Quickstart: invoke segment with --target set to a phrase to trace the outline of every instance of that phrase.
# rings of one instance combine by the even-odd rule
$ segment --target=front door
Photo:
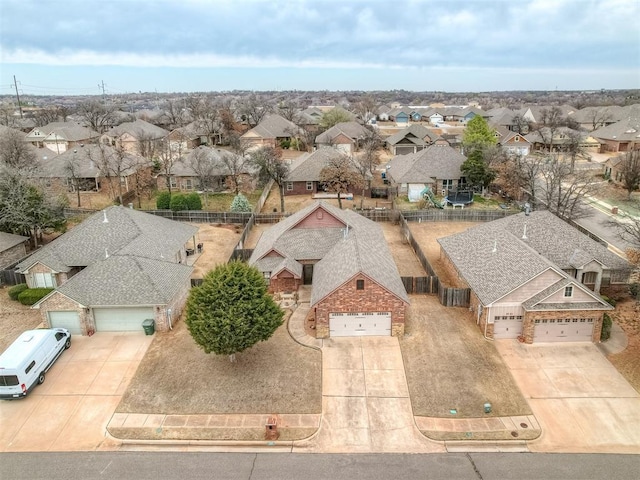
[[[311,285],[312,283],[313,271],[313,264],[304,264],[303,267],[303,284],[306,285]]]

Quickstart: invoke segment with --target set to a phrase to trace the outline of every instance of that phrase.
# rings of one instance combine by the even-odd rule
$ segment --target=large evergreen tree
[[[474,150],[468,157],[462,165],[461,170],[464,174],[467,180],[467,182],[473,186],[482,188],[483,190],[488,187],[491,182],[495,179],[496,173],[492,170],[484,159],[481,150]]]
[[[497,140],[494,134],[494,130],[489,126],[484,118],[479,115],[477,115],[467,123],[463,136],[462,143],[464,148],[465,154],[470,155],[468,154],[475,150],[484,150],[496,144]]]
[[[213,353],[230,356],[231,361],[235,361],[235,354],[241,352],[259,342],[269,339],[282,323],[284,314],[268,293],[266,283],[261,273],[255,268],[243,262],[235,261],[217,267],[206,275],[202,284],[192,289],[187,304],[186,324],[196,343],[202,347],[206,353]]]

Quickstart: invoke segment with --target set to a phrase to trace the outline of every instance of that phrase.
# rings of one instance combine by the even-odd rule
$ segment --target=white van
[[[24,397],[30,392],[35,385],[43,383],[45,379],[45,374],[65,349],[69,348],[71,344],[71,334],[67,329],[61,328],[40,329],[25,331],[0,355],[0,399],[12,399]]]

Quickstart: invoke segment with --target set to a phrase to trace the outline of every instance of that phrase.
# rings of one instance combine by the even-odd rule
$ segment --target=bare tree
[[[199,100],[198,105],[191,104],[191,114],[194,120],[195,125],[199,133],[203,133],[207,136],[208,144],[215,145],[222,142],[222,138],[223,126],[220,120],[220,115],[218,107],[214,101],[210,97],[206,97]]]
[[[581,155],[584,155],[584,150],[582,146],[583,136],[579,131],[573,130],[568,130],[566,133],[566,138],[567,140],[564,147],[565,152],[569,156],[570,160],[570,171],[573,173],[575,170],[575,166],[576,158]]]
[[[138,155],[131,155],[129,165],[132,171],[132,176],[134,183],[135,194],[137,198],[138,208],[142,208],[141,200],[144,195],[150,193],[153,189],[155,185],[155,181],[151,171],[152,163],[148,158]]]
[[[10,104],[4,103],[0,105],[0,124],[9,127],[13,127],[16,123],[16,119],[14,116],[14,111],[17,108]]]
[[[250,146],[250,142],[243,138],[238,132],[233,131],[228,134],[228,139],[229,145],[232,151],[241,157],[245,157],[248,151]]]
[[[562,113],[559,107],[555,106],[548,109],[542,109],[540,113],[541,117],[540,122],[536,125],[537,131],[547,152],[551,153],[552,151],[553,141],[559,128],[564,125],[564,121]]]
[[[115,107],[104,105],[102,103],[95,101],[90,101],[86,102],[78,103],[77,112],[85,121],[89,128],[99,133],[104,133],[115,121]]]
[[[186,123],[186,118],[184,110],[184,101],[180,99],[167,99],[164,103],[163,107],[164,111],[164,116],[171,127],[172,128],[178,128],[184,126]]]
[[[512,122],[515,131],[519,133],[524,134],[528,133],[530,129],[530,123],[522,114],[518,114],[513,117]]]
[[[250,154],[250,161],[259,169],[260,175],[263,180],[273,180],[278,187],[280,198],[280,208],[281,212],[285,212],[284,190],[286,179],[289,174],[289,167],[282,159],[282,150],[269,146],[264,146]]]
[[[640,188],[640,150],[634,150],[626,153],[622,158],[619,164],[619,168],[621,177],[621,181],[623,186],[627,192],[627,197],[630,201],[632,193]]]
[[[218,109],[219,119],[221,123],[224,135],[228,135],[232,132],[236,131],[236,127],[235,110],[233,107],[231,100],[223,100],[220,104]]]
[[[24,134],[16,130],[8,130],[0,136],[0,163],[8,167],[27,173],[33,171],[37,166],[37,159],[33,148],[25,141]]]
[[[74,154],[67,158],[64,166],[64,170],[67,176],[67,179],[71,184],[72,189],[75,190],[77,198],[77,207],[80,208],[81,206],[81,197],[80,193],[81,189],[81,176],[80,171],[81,167],[79,158]]]
[[[284,118],[294,123],[295,123],[299,112],[301,110],[299,102],[291,99],[288,99],[283,101],[278,104],[278,113]]]
[[[226,152],[221,152],[221,162],[225,165],[227,176],[227,180],[230,184],[229,187],[233,190],[236,195],[240,193],[242,176],[245,172],[246,161],[245,157],[237,154]]]
[[[342,208],[342,204],[341,195],[348,192],[350,188],[360,188],[363,182],[363,178],[356,168],[353,161],[347,156],[339,153],[329,160],[327,164],[320,172],[320,181],[326,185],[329,191],[337,193],[339,208]]]
[[[258,97],[254,92],[238,102],[238,111],[244,120],[245,120],[251,129],[262,121],[266,115],[272,112],[272,106],[263,99]]]
[[[542,199],[547,209],[560,216],[569,219],[574,219],[585,215],[587,208],[583,202],[586,196],[596,193],[599,186],[594,180],[589,171],[583,171],[572,174],[570,164],[562,161],[557,155],[549,156],[541,166],[539,180],[536,185]]]
[[[212,181],[216,167],[216,165],[212,157],[209,147],[200,146],[192,151],[187,157],[188,161],[187,162],[198,178],[199,188],[205,192],[205,206],[208,206],[208,196],[207,192],[212,186]]]
[[[167,188],[170,194],[172,193],[171,184],[171,177],[173,174],[174,167],[180,156],[181,152],[177,151],[167,139],[164,139],[159,145],[159,147],[156,156],[158,163],[158,167],[160,171],[165,177]]]
[[[376,168],[380,163],[380,150],[382,147],[383,143],[382,139],[377,131],[369,128],[366,135],[363,139],[361,145],[361,151],[359,157],[359,162],[364,164],[372,175],[375,172]]]
[[[37,127],[41,127],[59,120],[59,111],[57,107],[49,106],[38,110],[34,112],[33,117]]]
[[[592,130],[596,130],[596,129],[606,125],[607,122],[613,118],[612,114],[608,108],[594,107],[587,113],[587,117],[591,123],[592,127]]]
[[[302,142],[305,149],[309,152],[313,150],[315,139],[324,130],[312,125],[300,125],[299,138]]]
[[[354,106],[354,111],[359,118],[361,118],[363,122],[368,123],[371,119],[376,118],[376,116],[379,105],[373,96],[368,95],[361,98]]]
[[[140,130],[136,135],[137,141],[137,151],[139,155],[146,158],[150,160],[154,158],[157,150],[162,141],[156,138],[149,133]]]

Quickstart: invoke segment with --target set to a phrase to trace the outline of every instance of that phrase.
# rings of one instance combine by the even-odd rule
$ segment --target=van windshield
[[[16,386],[19,384],[18,377],[15,375],[2,375],[4,376],[0,376],[0,387],[5,386]]]

